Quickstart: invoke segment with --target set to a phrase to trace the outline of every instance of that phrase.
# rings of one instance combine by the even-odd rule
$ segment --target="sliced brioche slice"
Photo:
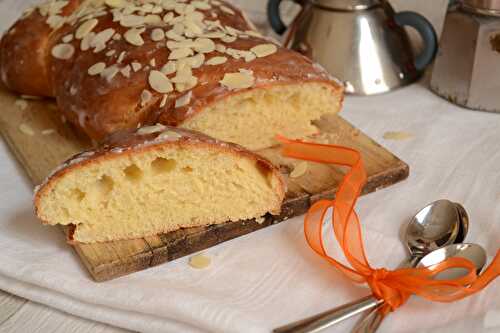
[[[262,217],[265,213],[278,214],[285,194],[285,185],[278,170],[267,160],[237,145],[221,142],[196,132],[157,125],[139,129],[133,132],[123,132],[115,135],[99,149],[75,156],[53,173],[35,193],[35,213],[44,223],[52,225],[74,225],[70,240],[82,243],[89,243],[138,238],[176,230],[181,228],[201,226]]]

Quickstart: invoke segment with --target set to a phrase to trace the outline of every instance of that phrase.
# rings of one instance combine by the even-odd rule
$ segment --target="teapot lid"
[[[330,9],[345,10],[351,11],[356,10],[362,10],[367,9],[379,4],[379,0],[313,0],[312,2],[316,5],[326,8]]]

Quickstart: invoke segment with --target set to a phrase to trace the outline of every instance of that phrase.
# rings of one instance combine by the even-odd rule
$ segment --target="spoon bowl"
[[[459,233],[455,242],[456,243],[463,243],[467,234],[468,234],[469,228],[469,217],[465,209],[461,204],[457,203],[455,203],[458,213],[460,220]]]
[[[418,212],[407,227],[405,238],[405,242],[412,257],[422,257],[431,252],[445,246],[455,243],[458,236],[465,237],[466,232],[460,232],[461,224],[460,208],[454,203],[448,200],[440,200],[430,204]]]
[[[487,257],[486,251],[481,246],[474,244],[453,244],[434,251],[424,257],[420,262],[417,267],[429,267],[440,263],[447,259],[456,257],[468,259],[470,261],[475,265],[478,275],[486,265]],[[434,279],[441,280],[447,280],[456,279],[464,276],[468,272],[464,269],[460,268],[452,268],[438,274]]]

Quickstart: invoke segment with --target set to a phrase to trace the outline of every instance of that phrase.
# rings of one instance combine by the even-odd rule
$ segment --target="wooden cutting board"
[[[325,198],[333,198],[337,187],[345,172],[344,168],[312,163],[300,167],[304,172],[295,172],[293,177],[289,176],[301,161],[282,158],[277,147],[259,152],[281,168],[288,182],[288,193],[280,216],[267,216],[265,220],[257,222],[253,220],[226,223],[220,225],[185,229],[147,238],[89,245],[84,244],[73,246],[95,281],[105,281],[177,259],[223,242],[267,227],[305,213],[312,203]],[[33,184],[38,184],[59,164],[74,154],[90,147],[91,143],[87,140],[77,136],[58,114],[55,104],[48,100],[29,100],[21,99],[0,87],[0,131],[15,155],[24,167]],[[409,174],[409,166],[343,119],[337,116],[331,116],[318,121],[316,125],[322,130],[314,141],[344,145],[357,149],[362,153],[368,174],[368,182],[364,189],[364,194],[389,186],[407,178]]]

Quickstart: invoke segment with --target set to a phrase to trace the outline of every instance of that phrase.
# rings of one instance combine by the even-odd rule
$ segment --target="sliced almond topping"
[[[119,70],[118,66],[114,65],[111,66],[106,68],[100,73],[100,76],[107,80],[109,82],[113,81],[112,80],[116,75],[119,71]]]
[[[201,53],[198,54],[194,56],[179,60],[181,62],[185,62],[186,64],[187,65],[194,69],[198,68],[202,66],[205,60],[205,55]]]
[[[244,73],[241,69],[239,73],[226,73],[222,81],[220,81],[221,84],[231,90],[249,88],[253,86],[255,82],[255,79],[252,74],[248,71],[244,71]]]
[[[164,94],[161,101],[160,106],[160,108],[163,108],[166,104],[168,97],[168,95],[166,94]]]
[[[141,64],[137,62],[132,62],[131,65],[134,72],[135,72],[139,71],[142,67],[142,64]]]
[[[90,32],[82,39],[80,44],[80,48],[82,51],[86,51],[90,48],[90,44],[93,39],[95,35],[95,33],[94,32]]]
[[[120,21],[120,25],[124,27],[137,27],[145,24],[145,19],[143,16],[135,15],[126,15],[122,17]]]
[[[104,54],[109,57],[113,56],[116,52],[116,50],[112,49],[114,50],[109,50],[109,51]]]
[[[70,59],[73,55],[75,51],[75,48],[70,44],[63,43],[57,45],[52,48],[51,53],[53,57],[57,59],[66,60]]]
[[[172,61],[169,61],[162,67],[161,72],[166,75],[168,75],[176,72],[177,69],[176,62]]]
[[[158,135],[157,140],[177,140],[181,138],[183,136],[176,132],[171,130],[168,130]]]
[[[126,51],[122,51],[118,57],[117,62],[118,63],[122,63],[126,55]]]
[[[180,49],[175,49],[170,53],[169,58],[171,60],[175,60],[180,59],[191,56],[195,53],[194,52],[192,49],[188,48],[178,48]]]
[[[204,10],[206,10],[211,9],[211,5],[209,3],[202,1],[195,1],[191,2],[191,5],[197,9]]]
[[[227,49],[227,47],[225,45],[221,44],[217,44],[216,46],[216,50],[221,53],[225,53]]]
[[[168,12],[165,16],[164,14],[163,21],[166,23],[170,23],[174,18],[174,13],[172,12]]]
[[[145,24],[156,25],[160,24],[163,22],[161,17],[159,15],[153,14],[149,14],[151,15],[146,15],[144,18],[144,22]]]
[[[236,41],[237,37],[233,36],[225,35],[227,36],[222,37],[221,40],[226,43],[234,43],[232,42]]]
[[[77,39],[81,39],[88,35],[95,27],[98,23],[98,20],[94,18],[84,22],[84,23],[79,26],[75,33],[75,38]]]
[[[152,30],[151,35],[151,39],[154,41],[160,41],[164,39],[165,38],[165,34],[164,30],[159,28],[156,28]]]
[[[235,15],[235,12],[230,8],[226,6],[220,6],[219,8],[224,12],[229,14],[231,15]]]
[[[186,5],[186,4],[181,3],[177,3],[175,7],[174,6],[174,10],[177,14],[182,15],[185,13]]]
[[[67,34],[69,35],[65,35],[62,39],[63,42],[66,43],[70,43],[74,38],[73,34]]]
[[[112,39],[115,40],[121,40],[122,38],[121,34],[117,33],[114,34],[116,35],[113,35]]]
[[[148,90],[146,89],[142,91],[141,96],[141,106],[145,106],[146,104],[150,102],[153,96],[151,92]]]
[[[106,64],[103,62],[99,62],[89,67],[88,72],[88,74],[92,76],[96,75],[101,74],[106,67]]]
[[[125,5],[123,0],[104,0],[105,4],[112,8],[117,8],[124,7],[124,5]]]
[[[97,33],[90,43],[90,47],[94,47],[94,52],[99,52],[104,49],[105,49],[106,45],[106,44],[111,38],[114,35],[115,31],[113,28],[109,28],[104,30]]]
[[[261,44],[250,49],[250,51],[254,53],[259,58],[268,56],[277,52],[278,49],[276,45],[272,44]]]
[[[215,44],[211,39],[205,38],[198,38],[195,40],[195,44],[194,48],[197,52],[204,53],[209,53],[214,51],[215,49]]]
[[[66,19],[63,17],[59,15],[51,15],[46,21],[47,24],[53,29],[59,29],[65,23]]]
[[[120,72],[124,77],[129,78],[130,76],[131,70],[131,66],[129,65],[127,65],[121,69]]]
[[[157,125],[148,126],[138,129],[136,133],[140,135],[145,135],[163,132],[166,128],[167,127],[161,124],[155,124]]]
[[[149,75],[149,76],[148,80],[150,85],[153,89],[154,90],[160,93],[167,93],[173,91],[173,86],[169,79],[166,76],[166,75],[161,72],[156,70],[152,70]]]
[[[166,32],[166,37],[175,41],[182,41],[186,39],[181,35],[177,33],[173,30],[170,30]]]
[[[250,52],[245,52],[247,53],[243,53],[245,54],[243,55],[246,62],[250,62],[256,59],[256,55],[254,53]]]
[[[214,57],[205,62],[206,65],[219,65],[224,63],[228,61],[227,57],[217,56],[215,57]]]
[[[308,162],[304,161],[299,163],[298,163],[296,167],[294,169],[290,174],[290,178],[298,178],[306,174],[308,167]]]
[[[198,84],[198,78],[194,76],[190,76],[192,77],[189,77],[184,80],[185,82],[180,83],[176,83],[176,90],[180,92],[183,92],[190,89],[194,87]]]
[[[144,31],[144,29],[137,29],[133,28],[125,32],[124,37],[127,42],[131,44],[136,46],[140,46],[144,44],[144,41],[141,35]]]
[[[175,108],[178,108],[183,107],[189,104],[191,100],[193,94],[192,91],[189,91],[189,92],[177,99],[175,103]]]
[[[150,61],[150,65],[153,67],[157,66],[156,65],[156,61],[153,57]]]

